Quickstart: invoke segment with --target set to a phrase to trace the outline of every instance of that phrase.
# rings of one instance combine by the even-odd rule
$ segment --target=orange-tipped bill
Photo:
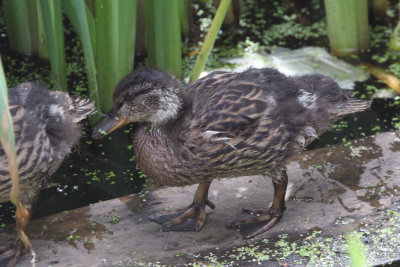
[[[130,121],[130,120],[126,118],[116,117],[107,116],[93,129],[92,134],[92,138],[95,139],[100,139],[111,132],[131,122]]]

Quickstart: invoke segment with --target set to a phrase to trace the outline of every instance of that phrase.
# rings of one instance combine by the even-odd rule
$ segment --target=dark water
[[[33,217],[37,218],[45,216],[51,213],[55,213],[84,206],[101,201],[139,192],[145,180],[145,176],[139,173],[134,162],[131,141],[131,127],[128,126],[107,136],[104,140],[97,141],[93,141],[89,138],[84,138],[81,146],[77,148],[73,154],[64,162],[60,168],[53,176],[52,182],[57,184],[41,191]]]

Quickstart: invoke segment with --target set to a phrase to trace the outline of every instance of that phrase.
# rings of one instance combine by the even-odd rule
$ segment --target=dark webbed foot
[[[149,219],[162,225],[162,229],[166,231],[171,230],[181,230],[198,231],[202,228],[205,223],[206,219],[205,207],[208,206],[214,210],[215,206],[212,202],[207,199],[204,203],[192,203],[189,207],[170,211],[165,211],[157,213],[153,215],[149,216]]]
[[[202,228],[206,221],[205,207],[208,206],[214,210],[215,206],[207,197],[208,195],[208,190],[211,182],[201,182],[197,190],[192,204],[188,207],[180,209],[169,211],[163,211],[150,216],[149,215],[149,219],[163,225],[162,226],[164,231],[173,230],[177,231],[181,230],[192,231],[198,231]]]
[[[279,222],[282,217],[283,213],[285,209],[285,197],[287,186],[288,179],[285,168],[281,168],[276,170],[276,175],[280,178],[273,180],[274,192],[274,197],[272,205],[269,209],[243,209],[243,213],[227,225],[227,227],[241,227],[241,233],[244,238],[251,238],[256,236],[270,229]]]
[[[231,222],[227,224],[227,227],[232,228],[243,227],[241,233],[246,239],[254,237],[268,230],[278,223],[282,216],[283,212],[279,212],[274,210],[270,208],[271,209],[243,209],[242,215],[240,215]]]
[[[4,244],[0,245],[0,266],[15,266],[24,251],[24,247],[21,242],[18,240],[15,242],[11,242],[7,244]]]

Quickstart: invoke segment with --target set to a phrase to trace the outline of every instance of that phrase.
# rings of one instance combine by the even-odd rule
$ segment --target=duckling
[[[285,209],[285,196],[288,180],[285,163],[292,155],[301,152],[310,142],[329,129],[333,123],[348,114],[361,111],[369,107],[371,102],[353,99],[330,78],[318,74],[289,77],[272,68],[263,69],[250,69],[241,73],[235,73],[216,71],[186,86],[168,74],[154,69],[145,69],[128,75],[116,86],[113,96],[113,106],[108,114],[92,133],[92,137],[96,139],[130,122],[139,123],[133,138],[134,154],[137,166],[145,173],[161,185],[180,186],[199,184],[192,203],[187,207],[173,211],[156,213],[151,219],[162,224],[164,230],[168,230],[190,219],[194,219],[196,232],[202,228],[206,220],[205,207],[216,207],[208,198],[208,190],[213,179],[254,175],[261,175],[272,179],[274,194],[272,205],[264,209],[248,209],[243,211],[254,216],[247,217],[240,216],[227,226],[238,227],[259,221],[263,225],[244,237],[251,238],[268,230],[279,222]],[[170,214],[176,214],[164,222],[163,217]]]
[[[20,198],[25,207],[29,211],[28,222],[32,214],[34,205],[41,189],[45,186],[51,176],[58,168],[64,158],[78,142],[81,136],[81,127],[78,123],[94,111],[94,105],[91,101],[74,96],[70,96],[66,93],[58,91],[51,91],[39,87],[36,82],[24,82],[8,90],[8,96],[9,110],[12,116],[19,171],[20,187]],[[0,203],[9,201],[12,184],[10,175],[8,171],[8,160],[0,144]],[[7,246],[0,248],[0,263],[15,256],[12,260],[15,265],[20,253],[18,246],[11,247]]]

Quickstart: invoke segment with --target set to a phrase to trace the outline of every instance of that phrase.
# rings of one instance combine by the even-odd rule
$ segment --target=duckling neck
[[[153,128],[161,127],[177,119],[181,111],[183,105],[182,102],[182,98],[176,93],[178,92],[171,91],[160,97],[159,102],[159,107],[157,111],[151,116],[149,120]]]
[[[183,150],[182,142],[179,137],[179,130],[172,124],[157,126],[144,125],[136,130],[133,142],[135,150],[135,158],[137,166],[146,174],[160,184],[165,185],[173,185],[178,183],[175,178],[180,175],[182,168],[177,168],[178,166],[182,166],[187,159]]]

